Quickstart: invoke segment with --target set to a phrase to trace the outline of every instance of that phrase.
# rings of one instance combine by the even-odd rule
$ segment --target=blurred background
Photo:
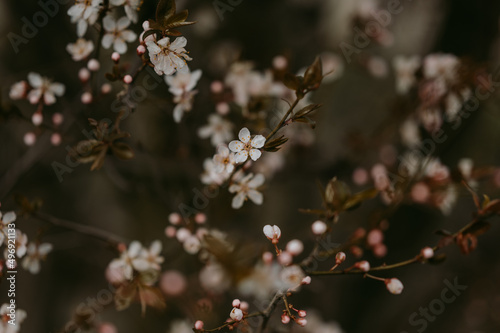
[[[251,60],[258,71],[271,67],[274,56],[287,56],[292,73],[310,64],[318,54],[335,54],[339,77],[323,85],[310,99],[324,106],[315,114],[316,129],[310,132],[303,123],[296,126],[304,132],[298,143],[287,149],[282,167],[265,182],[263,206],[246,203],[240,210],[230,209],[232,195],[223,189],[204,211],[210,226],[227,232],[231,240],[254,245],[256,253],[269,246],[262,234],[263,224],[280,225],[284,240],[303,239],[307,254],[315,242],[309,228],[315,217],[297,212],[299,208],[321,208],[321,196],[315,181],[324,184],[335,175],[357,191],[368,187],[352,184],[352,171],[358,167],[369,168],[380,161],[384,146],[398,147],[401,116],[413,111],[416,102],[397,95],[391,60],[398,55],[427,55],[431,53],[451,53],[492,73],[500,63],[499,28],[500,2],[481,0],[428,0],[402,1],[401,10],[386,27],[391,35],[381,43],[372,42],[346,60],[340,44],[353,44],[355,29],[368,8],[387,9],[386,1],[336,0],[243,1],[222,13],[216,1],[177,1],[177,9],[187,9],[197,24],[183,29],[191,57],[190,68],[203,71],[192,111],[178,124],[173,122],[167,84],[162,84],[151,90],[121,127],[132,135],[127,141],[137,156],[128,162],[109,157],[101,170],[89,172],[89,164],[78,165],[59,180],[53,169],[53,162],[65,163],[68,148],[85,139],[82,130],[91,130],[86,118],[115,118],[110,106],[122,85],[115,81],[112,93],[87,106],[80,103],[81,87],[76,74],[83,65],[74,62],[64,48],[76,39],[75,26],[66,14],[71,2],[57,3],[58,10],[16,53],[8,37],[10,32],[21,36],[25,18],[30,21],[42,8],[38,0],[1,1],[0,6],[0,65],[2,113],[0,120],[0,198],[3,212],[16,209],[15,193],[43,201],[42,211],[53,216],[104,229],[127,240],[139,240],[146,244],[157,238],[163,242],[165,261],[162,270],[178,270],[186,276],[189,287],[183,296],[168,298],[166,311],[149,310],[142,319],[138,303],[119,313],[111,305],[98,312],[99,320],[113,322],[121,333],[170,332],[173,320],[188,318],[193,323],[199,313],[197,300],[206,296],[197,284],[200,264],[196,257],[185,253],[177,241],[164,237],[168,214],[178,211],[179,203],[191,203],[195,190],[204,188],[199,176],[203,171],[203,161],[214,154],[209,141],[201,139],[195,134],[215,109],[209,90],[211,81],[223,80],[232,61]],[[444,250],[448,257],[441,265],[414,265],[385,273],[384,277],[397,277],[406,285],[402,295],[392,296],[379,282],[355,276],[318,277],[293,298],[294,305],[313,310],[324,322],[335,322],[327,332],[416,332],[420,326],[411,326],[410,315],[440,296],[447,279],[468,287],[420,332],[500,333],[500,229],[495,219],[490,231],[480,237],[477,249],[465,257],[454,245]],[[108,287],[103,270],[117,255],[116,250],[99,240],[21,216],[17,226],[32,238],[42,229],[45,241],[55,245],[38,275],[18,273],[18,305],[28,313],[20,332],[60,332],[80,304]],[[438,229],[457,230],[471,220],[475,204],[464,188],[449,216],[430,206],[404,202],[389,218],[390,228],[385,232],[386,257],[377,258],[368,250],[364,256],[373,266],[412,258],[424,246],[435,244],[440,238],[432,233]],[[500,166],[500,99],[493,93],[437,151],[441,162],[453,171],[461,158],[471,158],[477,167]],[[34,127],[29,120],[35,108],[25,101],[15,102],[8,99],[10,85],[26,77],[32,70],[66,85],[66,94],[46,112],[62,112],[65,119],[61,145],[51,146],[47,133],[40,133],[35,146],[27,147],[22,137]],[[374,199],[354,211],[342,214],[332,233],[332,241],[342,243],[360,226],[367,226],[371,217],[385,207],[381,199]],[[233,291],[213,298],[209,328],[223,322],[230,310],[230,301],[239,295]],[[497,181],[489,180],[478,183],[478,191],[496,199],[500,194]],[[138,22],[153,18],[157,1],[144,0]],[[141,63],[132,46],[122,58],[134,71]],[[110,50],[101,50],[102,73],[111,67]],[[276,314],[270,322],[271,331],[287,332]],[[28,120],[7,113],[13,103]],[[6,301],[6,284],[0,284],[0,304]],[[234,137],[244,124],[240,118],[235,118]],[[138,34],[143,32],[139,22],[131,28]],[[95,78],[99,85],[107,81],[102,74]],[[96,41],[97,33],[93,31],[87,37]],[[332,261],[319,264],[328,270]]]

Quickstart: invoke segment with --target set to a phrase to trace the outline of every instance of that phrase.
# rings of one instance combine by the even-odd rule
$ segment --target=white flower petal
[[[39,88],[42,84],[42,78],[40,74],[32,72],[31,71],[28,75],[28,80],[30,85],[34,88]]]
[[[253,188],[253,189],[263,185],[265,181],[265,177],[261,174],[258,174],[250,180],[247,185],[251,188]]]
[[[127,49],[127,45],[124,41],[124,40],[120,38],[116,38],[113,45],[114,50],[120,54],[122,54],[126,53]]]
[[[257,135],[252,139],[251,143],[252,147],[257,148],[262,148],[264,145],[266,141],[265,137],[261,135]]]
[[[131,23],[129,18],[125,16],[118,19],[118,21],[116,23],[116,29],[121,31],[128,27],[130,24]]]
[[[241,208],[244,202],[246,197],[244,193],[240,192],[233,198],[232,203],[232,207],[233,209],[237,209]]]
[[[260,205],[263,203],[263,195],[259,192],[255,190],[249,190],[247,193],[247,195],[255,204]]]
[[[246,128],[242,128],[239,133],[238,136],[241,142],[246,143],[248,143],[250,140],[250,131],[245,127]]]
[[[234,152],[239,152],[244,148],[244,144],[241,142],[237,140],[234,140],[229,143],[229,149]]]
[[[173,41],[170,48],[173,50],[177,50],[177,49],[185,47],[187,44],[187,39],[184,37],[177,37],[174,42]]]
[[[262,154],[260,150],[255,149],[251,149],[249,153],[252,160],[255,161],[259,158],[260,158],[261,154]]]
[[[64,94],[65,90],[65,85],[61,83],[52,83],[49,88],[51,92],[58,96],[62,96]]]
[[[235,154],[235,163],[242,163],[246,161],[248,157],[248,152],[244,150]]]
[[[102,39],[102,45],[105,49],[109,49],[113,43],[114,39],[114,35],[110,33],[108,33],[104,35]]]
[[[116,29],[117,25],[115,19],[111,16],[107,15],[103,20],[103,26],[106,31],[112,32]]]

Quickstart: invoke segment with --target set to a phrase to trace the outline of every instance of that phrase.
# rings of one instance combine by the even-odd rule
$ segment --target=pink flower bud
[[[98,60],[94,59],[90,59],[88,63],[87,64],[87,68],[91,71],[98,71],[100,67],[100,64]]]
[[[281,320],[283,324],[288,324],[290,321],[290,317],[285,313],[283,313],[281,317]]]
[[[181,223],[182,219],[180,214],[176,213],[171,213],[168,218],[170,223],[174,225],[179,225]]]
[[[302,285],[309,285],[311,282],[311,277],[309,276],[307,276],[303,278],[301,282]]]
[[[231,319],[235,321],[241,321],[243,318],[243,313],[241,309],[234,307],[236,308],[233,308],[230,314]]]
[[[84,104],[90,104],[92,102],[93,98],[91,93],[90,92],[86,92],[82,94],[81,98],[81,102]]]
[[[336,255],[336,263],[337,265],[340,264],[345,261],[346,257],[346,254],[343,252],[338,252]]]
[[[374,246],[372,250],[374,255],[378,258],[381,258],[386,256],[387,252],[387,248],[385,244],[381,243],[379,243]]]
[[[370,265],[368,261],[362,261],[355,263],[355,265],[354,266],[362,271],[367,272],[370,270]]]
[[[277,258],[278,258],[278,261],[281,265],[286,266],[290,265],[292,263],[293,259],[292,255],[288,252],[287,251],[283,251]]]
[[[280,55],[273,58],[272,63],[273,67],[278,70],[285,70],[288,64],[288,60],[286,58],[286,57]]]
[[[367,241],[368,245],[373,246],[374,246],[382,242],[384,238],[384,236],[381,230],[378,229],[374,229],[370,231],[367,236]]]
[[[298,318],[296,321],[296,323],[302,327],[305,327],[307,324],[307,320],[304,318]]]
[[[263,231],[265,235],[268,239],[272,241],[273,244],[277,244],[281,236],[281,231],[279,227],[275,225],[274,226],[268,225],[266,225],[263,229]]]
[[[313,223],[311,229],[312,227],[312,232],[316,235],[320,235],[324,234],[327,230],[327,225],[322,221],[318,220]]]
[[[129,84],[131,84],[133,81],[133,79],[131,75],[125,75],[123,79],[124,83]]]
[[[91,75],[90,71],[86,68],[81,68],[78,73],[78,77],[80,80],[80,81],[84,82],[84,83],[88,81]]]
[[[175,270],[171,270],[163,273],[160,280],[159,285],[160,289],[162,290],[165,295],[172,296],[177,296],[181,294],[186,290],[187,284],[186,278],[179,272]]]
[[[273,259],[273,254],[270,252],[264,252],[262,256],[262,259],[265,264],[269,264],[268,265],[272,263]]]
[[[99,325],[98,329],[98,333],[118,333],[118,331],[116,327],[113,324],[109,323],[103,323]]]
[[[172,226],[169,226],[165,228],[165,232],[166,236],[170,238],[174,238],[175,237],[177,232],[176,228]]]
[[[305,310],[299,310],[298,313],[299,317],[306,317],[307,314]]]
[[[30,146],[34,145],[36,142],[37,137],[36,136],[33,132],[27,132],[24,136],[23,140],[25,144],[25,145]]]
[[[369,178],[369,176],[367,170],[363,168],[356,168],[353,173],[352,177],[353,181],[356,185],[363,185],[367,183]]]
[[[241,301],[238,299],[234,299],[232,302],[232,306],[236,308],[240,308]]]
[[[57,126],[61,125],[64,119],[63,115],[60,113],[57,112],[53,114],[52,119],[52,123],[56,126]]]
[[[204,322],[199,320],[196,321],[194,326],[196,330],[202,330],[204,326]]]
[[[52,133],[51,138],[50,136],[50,141],[53,146],[59,146],[62,140],[61,137],[62,136],[58,133]]]
[[[184,228],[179,228],[181,229],[177,230],[176,236],[179,242],[181,242],[181,243],[185,241],[191,236],[191,233],[188,229]]]
[[[227,115],[229,113],[230,109],[229,105],[227,103],[223,102],[216,104],[216,112],[221,115]]]
[[[350,252],[355,256],[353,257],[360,258],[363,254],[363,250],[358,246],[352,246],[351,248],[350,246]]]
[[[421,252],[422,257],[426,259],[432,258],[434,255],[434,251],[433,249],[429,247],[426,247],[422,249]]]
[[[200,224],[204,224],[206,221],[206,215],[202,213],[198,213],[196,214],[194,219],[196,223]]]
[[[111,92],[112,88],[111,84],[107,83],[106,83],[101,86],[101,93],[103,94],[107,94]]]
[[[426,203],[429,198],[431,194],[429,187],[425,183],[421,182],[415,183],[412,187],[410,195],[413,201],[417,203]]]
[[[217,94],[221,93],[223,91],[224,87],[222,82],[220,81],[213,81],[210,86],[210,89],[212,93]]]
[[[36,126],[38,126],[42,124],[43,120],[43,116],[41,112],[37,111],[32,116],[32,123]]]
[[[111,59],[116,63],[118,63],[120,59],[120,54],[117,52],[113,52],[111,56]]]
[[[146,49],[144,45],[139,45],[136,50],[138,56],[139,56],[143,55],[146,51]]]
[[[386,279],[385,282],[387,290],[393,294],[401,294],[401,291],[402,293],[404,287],[402,283],[399,279],[395,278],[390,278],[392,279]]]
[[[287,243],[286,248],[287,251],[294,256],[301,254],[304,248],[303,244],[300,240],[294,239]]]
[[[357,239],[364,237],[366,235],[366,231],[365,229],[360,227],[361,228],[357,228],[354,232],[352,236],[352,238]]]
[[[249,309],[249,304],[247,302],[243,301],[240,304],[240,309],[245,312],[247,312]]]

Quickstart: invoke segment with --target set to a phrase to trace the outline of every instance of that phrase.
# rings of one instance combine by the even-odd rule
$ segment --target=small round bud
[[[37,137],[36,136],[33,132],[27,132],[24,136],[23,140],[25,144],[25,145],[30,146],[34,145],[36,142]]]
[[[240,304],[240,309],[245,312],[247,312],[249,309],[249,304],[247,302],[243,301]]]
[[[181,223],[182,219],[180,214],[176,213],[171,213],[168,218],[170,223],[174,225],[179,225]]]
[[[191,233],[188,229],[184,228],[179,228],[181,229],[177,230],[176,236],[179,242],[181,242],[181,243],[185,241],[191,236]]]
[[[343,252],[338,252],[336,255],[335,260],[336,258],[336,263],[337,265],[340,264],[345,261],[346,257],[346,254]]]
[[[126,244],[122,243],[119,243],[117,246],[118,251],[121,253],[125,252],[127,249],[127,248]]]
[[[305,327],[307,324],[307,320],[304,318],[298,318],[296,321],[296,323],[302,327]]]
[[[240,308],[241,301],[238,299],[234,299],[232,302],[232,306],[236,308]]]
[[[123,79],[124,83],[129,84],[131,84],[133,81],[133,79],[131,75],[125,75]]]
[[[363,255],[363,250],[358,246],[353,246],[349,249],[350,251],[354,257],[359,258]]]
[[[175,270],[171,270],[163,273],[160,279],[159,286],[165,295],[172,296],[177,296],[181,294],[185,291],[187,286],[187,282],[185,276],[179,272]]]
[[[430,247],[426,247],[422,249],[421,252],[422,257],[426,259],[432,258],[434,255],[434,250]]]
[[[62,140],[61,135],[58,133],[53,133],[50,138],[50,141],[53,146],[59,146]]]
[[[368,245],[373,246],[374,246],[383,242],[384,236],[381,230],[377,229],[374,229],[370,231],[367,236],[367,241]]]
[[[220,81],[213,81],[210,86],[211,93],[218,94],[224,91],[224,86],[222,82]]]
[[[303,244],[300,240],[294,239],[287,243],[286,247],[286,251],[288,251],[291,255],[296,256],[302,253],[302,252],[304,248]]]
[[[91,71],[98,71],[100,67],[100,64],[98,60],[94,59],[90,59],[88,63],[87,64],[87,68]]]
[[[287,61],[286,57],[280,55],[273,58],[272,63],[273,67],[278,70],[285,70],[288,64],[288,59]]]
[[[42,113],[37,111],[32,116],[32,123],[36,126],[37,126],[41,125],[43,121],[43,117]]]
[[[309,276],[307,276],[303,278],[301,282],[302,285],[309,285],[311,282],[311,277]]]
[[[354,266],[362,271],[367,272],[370,270],[370,266],[369,262],[364,260],[364,261],[357,262]]]
[[[112,88],[111,84],[107,83],[106,83],[101,86],[101,93],[103,94],[107,94],[111,92]]]
[[[98,333],[118,333],[118,331],[116,327],[111,323],[107,323],[107,322],[105,323],[101,323],[98,327]]]
[[[271,226],[272,225],[267,225],[263,227],[263,232],[268,239],[272,241],[273,244],[277,244],[281,236],[281,231],[279,227],[275,225]]]
[[[144,45],[139,45],[136,50],[138,56],[139,56],[143,55],[146,51],[146,49]]]
[[[366,235],[366,231],[365,229],[360,227],[355,230],[352,236],[352,238],[357,239],[362,238]]]
[[[88,81],[91,75],[90,71],[86,68],[81,68],[78,73],[78,77],[80,80],[80,81],[84,82],[84,83]]]
[[[204,224],[206,221],[206,215],[202,213],[198,213],[196,214],[194,219],[196,223],[200,224]]]
[[[320,235],[324,234],[327,230],[327,226],[323,221],[319,220],[313,223],[311,227],[312,228],[312,232],[316,235]]]
[[[230,109],[228,103],[223,102],[216,104],[216,112],[221,115],[227,115],[229,113]]]
[[[57,112],[53,114],[52,119],[52,123],[56,126],[57,126],[61,125],[64,119],[64,116],[60,113]]]
[[[243,318],[243,313],[241,309],[237,308],[233,308],[230,314],[231,319],[235,321],[241,321]]]
[[[271,264],[273,260],[273,254],[270,252],[264,252],[262,256],[262,259],[265,264]]]
[[[92,103],[93,97],[91,93],[90,92],[86,92],[82,94],[81,98],[81,102],[84,104],[88,104]]]
[[[113,52],[111,56],[111,59],[116,63],[118,63],[120,59],[120,54],[117,52]]]
[[[366,169],[362,168],[356,168],[353,173],[352,176],[353,182],[357,185],[363,185],[367,183],[369,179],[369,175]]]
[[[202,330],[204,326],[204,322],[199,320],[198,319],[195,323],[194,327],[196,328],[194,329],[201,330]]]
[[[172,226],[169,226],[165,228],[165,232],[166,236],[170,238],[174,238],[175,237],[177,232],[176,228]]]
[[[377,258],[381,258],[386,256],[387,252],[387,248],[385,244],[381,243],[377,244],[372,248],[373,253]]]
[[[293,260],[293,256],[287,251],[283,251],[277,258],[279,263],[284,266],[287,266],[291,264]]]
[[[298,313],[299,317],[306,317],[307,314],[305,310],[299,310]]]
[[[404,287],[402,283],[399,279],[395,278],[390,278],[392,279],[386,279],[385,282],[387,290],[393,294],[401,294],[401,291],[402,293]]]
[[[290,317],[285,313],[283,313],[281,317],[281,320],[283,324],[288,324],[290,321]]]

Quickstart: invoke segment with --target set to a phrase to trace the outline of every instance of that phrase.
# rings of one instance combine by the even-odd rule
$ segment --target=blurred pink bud
[[[196,328],[194,329],[201,330],[202,330],[204,326],[204,322],[199,320],[198,319],[195,323],[194,327]]]
[[[235,321],[241,321],[243,318],[243,314],[242,310],[237,308],[233,308],[230,314],[231,319]]]
[[[270,252],[264,252],[262,256],[262,258],[265,264],[271,264],[273,260],[273,254]]]
[[[356,168],[353,173],[352,177],[353,181],[356,185],[363,185],[367,183],[369,178],[369,176],[367,170],[363,168]]]
[[[312,280],[310,276],[307,276],[303,278],[301,282],[301,284],[305,285],[309,285],[311,283],[311,279]]]
[[[411,192],[410,197],[411,195],[412,200],[418,203],[426,203],[429,198],[431,193],[429,188],[426,184],[422,182],[418,182],[412,186]]]
[[[183,274],[175,270],[170,270],[172,271],[167,271],[162,274],[159,285],[164,294],[171,296],[177,296],[183,293],[187,287],[187,283],[186,279]]]
[[[296,321],[296,323],[302,327],[305,327],[307,324],[307,320],[304,318],[298,318]]]
[[[210,86],[210,89],[212,93],[217,94],[221,93],[224,89],[223,83],[220,81],[213,81]]]
[[[37,111],[32,116],[32,123],[36,126],[38,126],[42,124],[43,120],[43,116],[41,112]]]
[[[299,240],[296,239],[289,241],[286,246],[286,251],[290,253],[291,255],[296,256],[302,253],[302,252],[304,248],[303,243]]]
[[[434,255],[434,250],[430,247],[426,247],[422,249],[421,252],[422,257],[426,259],[432,258]]]
[[[111,56],[111,59],[116,63],[118,63],[120,59],[120,54],[117,52],[113,52]]]
[[[382,242],[384,238],[384,236],[381,230],[378,229],[374,229],[370,231],[367,236],[367,241],[368,245],[373,246],[374,246]]]
[[[284,266],[287,266],[291,264],[293,260],[293,256],[288,252],[287,251],[283,251],[277,258],[279,263]]]
[[[387,254],[387,249],[386,245],[382,243],[378,243],[372,248],[373,254],[376,256],[374,257],[380,258],[385,257]]]
[[[249,304],[247,302],[243,301],[240,304],[240,309],[245,312],[248,312],[249,308]]]
[[[172,226],[169,226],[165,228],[165,232],[166,236],[170,238],[174,238],[175,237],[177,232],[176,228]]]
[[[283,313],[281,317],[281,320],[283,324],[288,324],[290,321],[290,317],[285,313]]]
[[[142,55],[146,52],[146,49],[144,45],[139,45],[136,50],[137,54],[137,55],[141,56]]]
[[[84,104],[90,104],[92,102],[93,98],[91,93],[90,92],[86,92],[82,94],[81,98],[81,102]]]
[[[174,225],[179,225],[181,223],[182,219],[180,214],[176,213],[171,213],[168,218],[170,223]]]
[[[274,57],[272,61],[273,67],[278,70],[285,70],[288,65],[288,61],[286,58],[286,57],[280,55],[275,57]]]
[[[61,125],[64,120],[64,116],[60,113],[57,112],[53,114],[52,119],[52,123],[56,126],[57,126]]]
[[[90,59],[88,63],[87,64],[87,68],[91,71],[98,71],[100,67],[100,64],[98,60],[94,59]]]
[[[399,279],[395,278],[390,278],[392,279],[386,279],[385,282],[387,290],[393,294],[401,294],[401,291],[402,293],[404,287],[402,283]]]
[[[36,142],[37,137],[36,136],[33,132],[27,132],[24,136],[23,140],[24,140],[25,145],[30,146],[34,145]]]
[[[62,140],[61,137],[62,136],[58,133],[53,133],[50,138],[51,144],[54,146],[59,146]]]
[[[123,79],[124,83],[129,84],[131,84],[133,81],[133,79],[131,75],[125,75]]]
[[[107,94],[111,92],[112,88],[111,84],[107,83],[106,83],[101,86],[101,93],[103,94]]]
[[[206,215],[202,213],[198,213],[196,214],[194,219],[196,223],[201,224],[205,223],[206,221]]]
[[[299,317],[306,317],[307,314],[305,310],[299,310],[298,313]]]
[[[338,252],[336,255],[336,263],[337,265],[340,264],[345,261],[346,257],[346,254],[343,252]]]
[[[83,82],[87,82],[89,79],[91,75],[90,71],[86,68],[81,68],[78,73],[78,78]]]
[[[238,308],[240,308],[241,301],[238,299],[234,299],[232,302],[232,306]]]
[[[361,270],[361,271],[368,272],[370,269],[370,265],[368,261],[362,261],[355,263],[354,267],[355,267]]]
[[[363,250],[358,246],[352,246],[351,248],[350,246],[350,251],[353,255],[354,257],[359,258],[363,255]]]
[[[221,115],[227,115],[229,113],[230,109],[228,103],[223,102],[216,104],[216,112]]]
[[[113,324],[109,323],[105,322],[107,323],[103,323],[98,326],[98,333],[118,333],[118,331],[116,327]]]
[[[312,228],[312,232],[316,235],[320,235],[324,234],[327,230],[327,225],[322,221],[318,220],[313,223],[311,227]]]
[[[366,234],[366,230],[364,228],[358,227],[354,232],[352,236],[352,238],[356,239],[363,238]]]
[[[181,229],[177,230],[176,236],[179,242],[183,242],[191,236],[191,232],[187,229],[185,228],[179,228]]]

